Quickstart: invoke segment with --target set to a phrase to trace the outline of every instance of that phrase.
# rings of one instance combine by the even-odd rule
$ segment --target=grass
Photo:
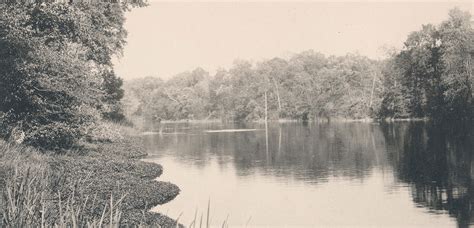
[[[122,213],[121,206],[124,196],[115,201],[113,195],[110,195],[109,204],[105,204],[102,208],[96,197],[92,198],[80,192],[78,187],[86,183],[79,180],[73,192],[68,194],[52,193],[47,187],[47,176],[43,173],[39,174],[34,174],[28,168],[25,174],[16,169],[13,174],[7,179],[2,198],[2,226],[11,227],[97,227],[119,227]],[[99,208],[103,212],[99,215],[92,217],[90,212]]]
[[[193,219],[189,224],[188,228],[205,228],[216,227],[211,225],[211,201],[209,198],[205,214],[201,212],[199,218],[198,215],[198,209],[196,208]],[[225,219],[222,223],[220,227],[223,228],[228,228],[229,226],[229,222],[228,224],[230,214],[228,214]],[[182,213],[181,213],[176,220],[176,226],[177,228],[179,224],[178,222],[182,215]],[[250,216],[245,225],[246,228],[249,225],[251,218]],[[202,220],[205,219],[205,221]]]
[[[161,165],[143,162],[137,159],[146,155],[140,146],[141,142],[139,138],[132,137],[125,133],[126,137],[115,137],[106,136],[107,141],[99,138],[91,143],[86,144],[83,151],[75,151],[61,155],[46,154],[29,147],[15,145],[0,140],[0,192],[2,196],[0,200],[0,227],[83,227],[156,226],[168,227],[176,225],[176,221],[160,214],[149,212],[152,207],[165,203],[175,198],[179,193],[179,188],[171,183],[154,181],[163,173]],[[126,128],[108,122],[106,129],[124,132]]]

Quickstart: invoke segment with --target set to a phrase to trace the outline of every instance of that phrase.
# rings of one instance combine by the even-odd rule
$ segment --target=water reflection
[[[349,123],[314,124],[286,123],[282,124],[270,124],[266,132],[264,124],[179,124],[159,125],[162,134],[147,137],[147,145],[152,155],[149,159],[163,164],[166,170],[164,178],[177,183],[183,190],[177,201],[170,204],[168,209],[182,210],[193,203],[206,202],[195,198],[207,199],[208,195],[230,204],[215,205],[219,208],[228,208],[236,218],[245,213],[253,216],[255,224],[268,225],[450,225],[454,218],[458,226],[463,227],[470,225],[472,216],[471,203],[471,191],[473,137],[469,126],[447,130],[424,123],[403,123],[385,124]],[[205,130],[226,129],[232,128],[260,129],[255,131],[232,133],[206,133]],[[271,214],[261,213],[265,208],[273,210]],[[259,208],[251,204],[256,201],[261,201]],[[203,186],[194,180],[202,177]],[[235,190],[226,188],[221,185],[233,186]],[[319,214],[318,219],[314,219],[314,212]],[[286,203],[292,206],[284,209]],[[242,216],[239,221],[248,220]],[[231,191],[230,195],[221,191]],[[365,211],[359,211],[364,206]],[[244,203],[246,199],[252,201]]]
[[[448,128],[441,127],[430,124],[419,124],[382,126],[385,136],[389,155],[399,180],[410,184],[413,200],[417,205],[428,208],[431,212],[435,213],[441,210],[448,211],[451,216],[456,218],[459,227],[467,227],[472,223],[473,211],[471,206],[473,201],[472,178],[474,173],[473,166],[473,144],[474,140],[470,126],[452,126]]]

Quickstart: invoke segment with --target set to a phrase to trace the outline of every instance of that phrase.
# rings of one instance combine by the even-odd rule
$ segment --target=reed
[[[48,176],[45,172],[39,173],[35,173],[29,168],[23,172],[19,169],[15,168],[5,181],[5,186],[2,192],[0,203],[1,210],[0,215],[1,218],[0,227],[55,227],[62,228],[70,227],[74,228],[79,227],[108,227],[110,228],[119,227],[122,213],[121,209],[121,205],[125,195],[117,199],[111,193],[108,204],[101,203],[96,196],[91,198],[80,190],[81,186],[86,185],[88,180],[78,180],[73,185],[72,191],[63,193],[59,191],[56,195],[50,191]],[[101,210],[100,214],[94,213]]]
[[[198,218],[198,210],[196,207],[193,219],[190,223],[189,228],[207,228],[211,227],[211,201],[209,198],[206,210],[206,214],[201,213],[199,217],[199,221],[197,220]],[[228,214],[225,219],[222,223],[221,227],[224,228],[228,228],[229,226],[229,222],[228,224],[230,214]],[[204,226],[203,225],[203,219],[205,215],[206,220]],[[247,222],[245,227],[247,227],[250,221],[251,216]],[[178,220],[182,215],[182,213],[178,216]],[[178,223],[177,226],[178,228]]]

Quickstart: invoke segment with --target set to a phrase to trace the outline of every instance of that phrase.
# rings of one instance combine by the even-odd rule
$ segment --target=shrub
[[[56,151],[63,149],[68,149],[72,148],[75,144],[76,138],[80,137],[80,133],[77,127],[70,126],[63,123],[53,123],[51,124],[35,127],[30,131],[25,142],[30,145],[39,148]]]

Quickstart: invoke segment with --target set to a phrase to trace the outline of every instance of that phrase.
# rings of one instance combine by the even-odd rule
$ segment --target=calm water
[[[472,205],[474,193],[472,181],[474,174],[474,141],[472,126],[466,126],[452,130],[443,130],[425,123],[397,123],[393,124],[349,123],[311,124],[293,123],[275,124],[269,124],[268,132],[262,124],[237,125],[233,124],[163,124],[154,126],[155,130],[162,129],[163,134],[144,136],[150,155],[148,160],[164,165],[164,174],[159,179],[176,183],[182,190],[176,199],[165,205],[159,206],[155,210],[175,218],[182,214],[180,221],[187,225],[193,220],[196,209],[198,216],[207,210],[208,199],[210,198],[211,224],[220,226],[225,219],[232,226],[296,227],[301,226],[386,226],[465,227],[474,222]],[[207,130],[234,129],[258,129],[241,132],[207,132]]]

